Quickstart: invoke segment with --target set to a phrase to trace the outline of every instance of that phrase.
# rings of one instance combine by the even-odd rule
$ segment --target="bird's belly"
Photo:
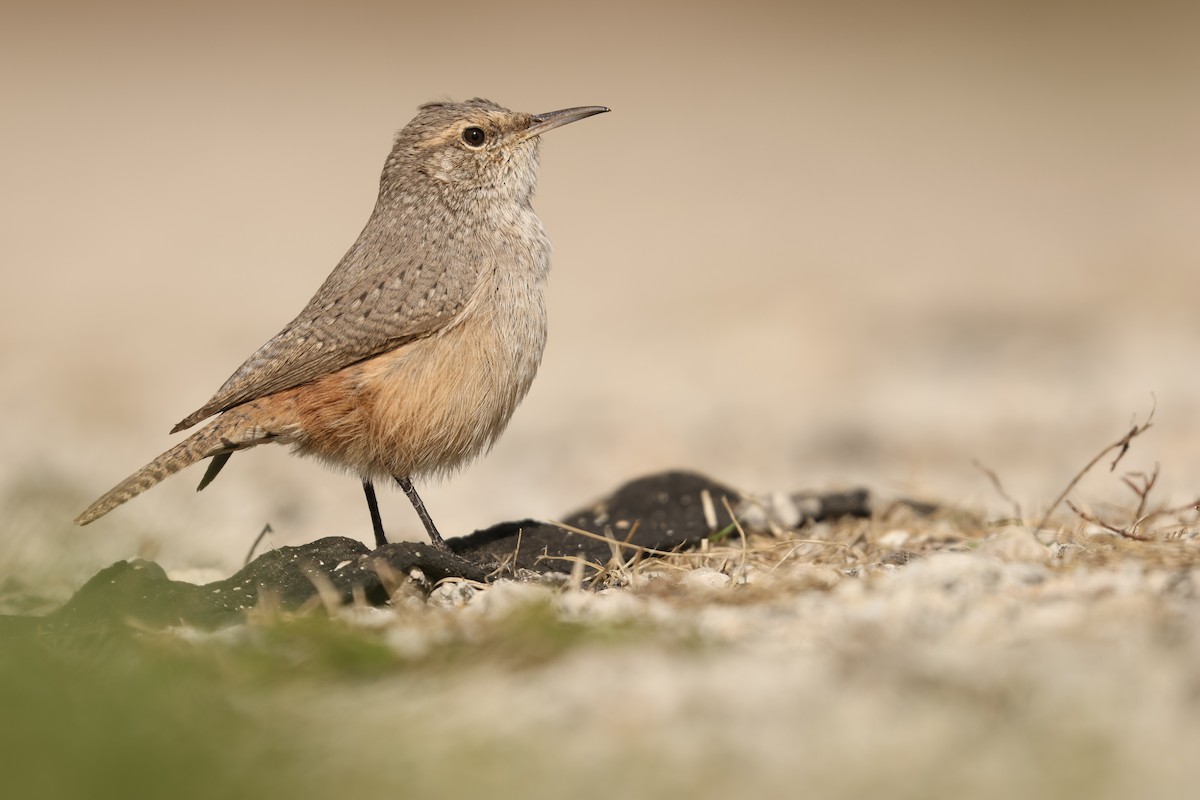
[[[526,315],[515,325],[511,312],[500,316],[482,312],[467,316],[453,327],[319,379],[297,396],[298,435],[292,438],[300,451],[364,476],[416,476],[453,470],[491,445],[502,432],[535,376],[545,342],[544,314]]]

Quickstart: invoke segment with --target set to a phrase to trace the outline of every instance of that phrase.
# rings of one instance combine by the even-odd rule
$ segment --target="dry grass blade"
[[[617,548],[624,548],[645,554],[663,556],[670,556],[681,555],[676,552],[659,550],[638,545],[625,541],[618,541],[610,535],[597,534],[563,523],[551,520],[544,520],[544,524],[555,526],[565,531],[588,538],[606,543]]]
[[[393,598],[403,584],[403,580],[400,575],[390,563],[385,558],[374,558],[371,563],[372,568],[376,573],[388,597]]]
[[[619,541],[563,523],[550,520],[541,520],[543,524],[552,525],[568,532],[588,538],[608,543],[613,542],[619,547],[630,549],[644,555],[671,558],[712,558],[718,551],[711,549],[688,552],[684,551],[668,551]],[[844,548],[849,547],[848,543],[809,539],[790,539],[747,548],[749,554],[768,553],[783,548],[793,547],[798,544],[809,544],[821,546]]]
[[[320,602],[325,608],[326,612],[332,615],[341,607],[342,603],[340,596],[329,577],[314,564],[303,564],[302,573],[312,584],[317,591]]]
[[[1021,506],[1005,489],[997,474],[977,459],[972,459],[972,465],[983,473],[990,481],[998,495],[1010,504],[1013,508],[1015,519],[1023,524],[1024,518]]]
[[[775,572],[796,553],[804,542],[803,540],[797,540],[797,542],[789,549],[787,553],[775,563],[766,571],[770,572]]]
[[[505,575],[516,575],[519,568],[519,555],[522,542],[523,529],[518,529],[514,549],[511,553],[500,558],[495,568],[489,575],[492,577],[499,577]]]
[[[704,489],[700,493],[701,504],[706,524],[710,533],[717,529],[718,522],[711,494],[708,489]]]
[[[574,562],[571,569],[568,585],[573,591],[582,591],[585,571],[588,566],[596,566],[583,559],[576,557],[571,557]]]
[[[537,556],[537,561],[562,561],[572,563],[572,572],[574,573],[577,569],[581,571],[586,568],[594,570],[599,574],[606,573],[606,567],[584,558],[575,555],[561,556],[553,556],[544,554]]]
[[[734,581],[731,581],[731,586],[735,585],[738,581],[744,582],[746,577],[746,567],[748,556],[748,542],[746,534],[742,526],[733,511],[726,497],[722,496],[722,502],[725,508],[733,522],[739,535],[741,543],[741,558],[738,569],[738,574]]]

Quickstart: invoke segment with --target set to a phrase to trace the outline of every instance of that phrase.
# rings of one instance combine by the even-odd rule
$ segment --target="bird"
[[[426,103],[396,135],[382,171],[376,203],[362,232],[300,313],[254,353],[228,379],[207,402],[172,428],[172,434],[208,422],[96,500],[74,522],[85,526],[192,463],[211,459],[197,491],[213,481],[235,452],[267,443],[288,444],[298,455],[314,457],[361,480],[377,546],[387,543],[375,491],[376,480],[394,480],[410,499],[434,547],[450,550],[413,485],[414,479],[451,473],[493,445],[530,387],[541,360],[547,331],[544,292],[552,252],[549,239],[531,204],[538,178],[540,136],[558,127],[609,111],[604,106],[583,106],[536,114],[512,111],[484,98]]]

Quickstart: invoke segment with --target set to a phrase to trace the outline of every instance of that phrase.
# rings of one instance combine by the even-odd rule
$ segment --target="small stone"
[[[717,570],[707,567],[701,567],[684,573],[682,584],[689,589],[720,590],[727,588],[731,580],[729,576]]]

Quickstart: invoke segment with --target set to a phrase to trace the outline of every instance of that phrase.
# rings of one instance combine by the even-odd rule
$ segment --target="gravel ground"
[[[1199,743],[1200,567],[1195,509],[1163,517],[1145,542],[1077,522],[1039,533],[1013,522],[990,524],[961,510],[923,515],[899,505],[868,518],[810,525],[797,532],[740,536],[733,544],[579,572],[565,583],[444,581],[430,596],[401,588],[388,607],[354,606],[283,613],[266,604],[240,624],[208,634],[185,627],[122,639],[42,637],[43,644],[88,667],[73,689],[39,710],[73,731],[55,744],[82,781],[92,781],[87,766],[147,727],[169,726],[179,714],[202,750],[230,739],[200,770],[194,753],[150,748],[140,780],[151,795],[176,780],[179,767],[155,771],[177,759],[199,773],[189,790],[199,795],[323,797],[332,792],[403,792],[436,797],[481,793],[507,797],[606,796],[658,797],[669,791],[713,799],[737,792],[855,797],[880,793],[898,797],[1179,797],[1195,783],[1185,754]],[[138,706],[127,719],[97,719],[96,695]],[[19,753],[40,743],[17,702],[13,725],[28,732],[15,747]],[[21,768],[12,776],[16,786],[44,793],[45,777]],[[96,796],[122,796],[129,783],[108,777],[90,786]],[[233,707],[235,722],[190,707]],[[113,667],[129,649],[147,668]],[[19,673],[3,683],[28,703]],[[158,685],[172,687],[165,705],[153,700]],[[196,686],[196,669],[216,674]],[[105,744],[91,739],[98,722]]]
[[[743,556],[733,547],[699,563],[694,558],[614,573],[612,587],[595,593],[504,583],[482,590],[445,586],[427,606],[358,613],[358,623],[378,627],[393,650],[427,665],[447,641],[470,641],[478,658],[352,693],[351,714],[337,716],[347,697],[316,699],[305,710],[339,722],[315,733],[321,747],[401,754],[406,782],[420,791],[447,792],[439,766],[466,757],[483,759],[480,767],[457,776],[454,789],[551,797],[568,784],[580,796],[660,796],[668,790],[716,798],[735,792],[860,797],[870,793],[901,797],[1172,797],[1187,793],[1194,781],[1184,754],[1199,741],[1196,668],[1200,655],[1197,541],[1191,534],[1155,544],[1132,543],[1098,530],[1082,528],[1045,544],[1024,527],[990,530],[892,519],[822,526],[805,532],[806,543],[753,536]],[[496,629],[531,608],[547,608],[560,623],[586,625],[591,634],[547,655],[534,638],[511,634],[498,645]],[[891,548],[904,541],[904,565]]]

